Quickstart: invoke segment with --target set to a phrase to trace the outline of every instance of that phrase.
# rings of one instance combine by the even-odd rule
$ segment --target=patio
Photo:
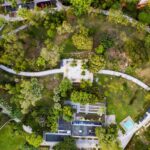
[[[82,81],[80,80],[91,80],[89,81],[93,82],[93,73],[90,72],[82,66],[84,65],[84,62],[86,62],[86,59],[83,63],[83,60],[66,59],[64,59],[62,64],[62,68],[64,72],[64,79],[65,77],[67,78],[73,82],[78,83]]]

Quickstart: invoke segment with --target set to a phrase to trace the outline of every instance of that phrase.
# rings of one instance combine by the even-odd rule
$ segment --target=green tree
[[[92,82],[89,80],[82,80],[80,84],[80,88],[83,89],[87,89],[91,87],[92,87]]]
[[[103,57],[101,56],[95,55],[91,55],[93,56],[90,56],[88,63],[89,69],[91,72],[96,73],[105,67],[105,61]]]
[[[72,33],[73,32],[73,28],[70,23],[66,22],[68,21],[63,21],[62,25],[58,27],[57,26],[57,31],[59,35],[61,35],[67,33]]]
[[[117,24],[121,24],[126,26],[130,24],[129,22],[124,16],[121,10],[116,10],[112,9],[109,11],[108,20],[108,21],[113,22]]]
[[[80,50],[91,50],[93,46],[93,40],[90,36],[89,38],[89,29],[85,27],[81,24],[77,27],[77,32],[72,36],[72,40],[75,47]]]
[[[30,134],[26,134],[25,136],[26,140],[29,144],[35,146],[33,147],[38,148],[42,142],[43,140],[43,138],[39,135],[37,135],[34,133]]]
[[[43,58],[42,63],[44,59],[44,64],[45,64],[49,67],[55,67],[58,63],[60,60],[60,54],[62,51],[62,47],[58,47],[57,45],[51,44],[53,43],[49,40],[47,40],[46,42],[45,40],[45,45],[47,45],[43,48],[42,49],[40,55],[41,58]]]
[[[60,142],[52,148],[55,150],[77,150],[76,143],[75,144],[75,139],[74,139],[71,137],[67,137],[63,139],[65,140],[61,142]]]
[[[77,15],[80,15],[85,14],[88,10],[90,6],[93,1],[94,0],[70,0],[70,2],[72,5],[75,11],[76,16]]]
[[[147,49],[149,49],[150,47],[150,35],[149,35],[147,36],[146,36],[145,40],[145,44],[144,44]]]
[[[138,17],[141,22],[145,23],[150,24],[150,17],[149,13],[144,12],[140,12],[142,13],[139,13]]]
[[[78,102],[82,104],[93,103],[95,103],[99,101],[98,97],[93,94],[87,93],[88,92],[77,91],[73,91],[71,94],[71,100],[74,102],[78,103]]]
[[[111,149],[116,150],[121,150],[121,147],[120,149],[119,144],[117,140],[117,134],[118,136],[117,131],[117,127],[116,125],[112,125],[108,127],[103,128],[105,127],[100,127],[96,128],[96,136],[97,136],[99,140],[99,144],[100,144],[102,150],[113,150]]]
[[[104,46],[100,44],[95,50],[97,54],[101,54],[105,51]]]
[[[24,58],[25,54],[25,53],[22,42],[20,41],[26,38],[22,36],[18,37],[14,34],[9,35],[5,36],[4,35],[4,40],[3,38],[1,44],[2,52],[0,58],[0,63],[7,64],[5,65],[14,66],[12,67],[16,70],[22,70],[26,69],[27,65],[27,63]]]
[[[71,106],[64,106],[63,109],[63,119],[67,121],[72,121],[73,117],[73,111]]]
[[[35,106],[36,102],[40,100],[41,100],[42,96],[42,93],[43,87],[38,81],[36,78],[33,78],[29,81],[23,80],[21,83],[16,85],[15,87],[10,85],[6,85],[6,89],[8,90],[9,94],[13,95],[12,96],[11,98],[11,102],[12,102],[20,108],[21,106],[21,110],[23,114],[25,114],[30,110],[28,109],[32,106]]]
[[[89,37],[85,35],[79,34],[74,34],[72,37],[73,44],[75,45],[77,49],[82,50],[91,50],[93,46],[93,42],[92,38]]]
[[[70,91],[71,91],[72,87],[73,89],[71,81],[69,79],[65,78],[61,81],[61,82],[59,86],[60,95],[63,97],[67,97],[67,93]]]

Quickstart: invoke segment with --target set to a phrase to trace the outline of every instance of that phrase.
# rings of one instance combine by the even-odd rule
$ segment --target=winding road
[[[0,69],[1,69],[9,73],[22,76],[31,77],[41,77],[51,75],[60,73],[64,73],[64,70],[62,68],[58,69],[46,70],[47,71],[33,72],[26,72],[20,71],[22,72],[17,72],[14,70],[3,65],[0,65]],[[138,79],[129,75],[123,73],[110,70],[101,70],[98,72],[99,74],[110,75],[120,77],[121,77],[133,82],[143,88],[148,91],[150,91],[150,87]]]

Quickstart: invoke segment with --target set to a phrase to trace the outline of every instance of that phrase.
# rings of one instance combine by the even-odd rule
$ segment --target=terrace
[[[72,125],[72,136],[75,137],[89,137],[93,136],[94,138],[95,134],[95,128],[97,127],[92,126],[78,125]]]
[[[93,73],[89,72],[88,70],[83,67],[84,63],[87,61],[85,60],[86,61],[80,60],[68,59],[64,59],[62,64],[62,68],[64,71],[64,79],[65,77],[67,78],[71,81],[75,83],[79,83],[83,80],[91,80],[89,81],[93,82]]]

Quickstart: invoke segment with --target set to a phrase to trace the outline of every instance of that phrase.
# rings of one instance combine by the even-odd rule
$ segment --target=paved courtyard
[[[93,82],[93,73],[89,72],[88,70],[83,68],[83,60],[66,59],[65,59],[63,61],[62,68],[64,71],[64,79],[65,77],[69,79],[73,82],[81,82],[81,80],[91,80],[89,81]]]

